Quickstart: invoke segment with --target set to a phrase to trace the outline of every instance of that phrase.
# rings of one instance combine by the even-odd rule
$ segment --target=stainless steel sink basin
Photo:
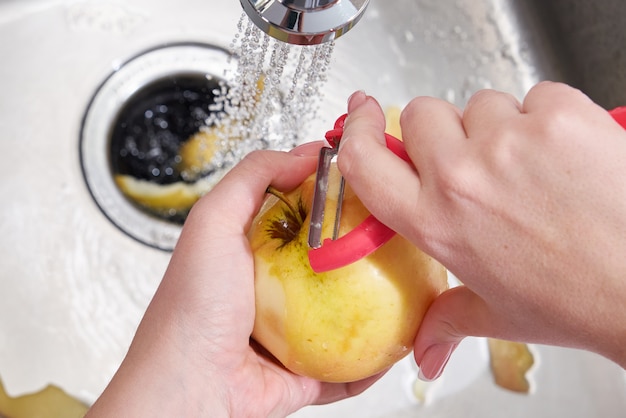
[[[544,5],[543,9],[540,9],[542,1],[534,1],[538,5],[540,24],[547,29],[552,52],[559,60],[559,67],[564,80],[580,88],[598,103],[608,108],[623,106],[626,101],[626,55],[623,50],[626,43],[626,31],[622,22],[626,16],[626,5],[620,1],[607,1],[593,2],[557,0]]]
[[[171,42],[199,42],[229,48],[242,10],[237,0],[180,0],[175,4],[159,0],[0,0],[0,144],[3,156],[0,171],[0,375],[11,394],[32,391],[52,382],[90,403],[101,392],[122,359],[137,324],[166,267],[170,253],[148,246],[124,233],[103,214],[91,196],[81,170],[79,140],[82,118],[97,88],[121,63],[145,50]],[[570,1],[459,0],[452,2],[432,0],[373,0],[360,23],[337,41],[319,119],[308,128],[306,138],[318,139],[345,108],[345,100],[354,90],[363,89],[378,98],[384,106],[402,106],[415,95],[439,96],[462,106],[471,94],[484,87],[506,90],[520,97],[536,82],[544,79],[563,80],[578,86],[606,108],[626,104],[626,4],[622,0]],[[330,416],[402,417],[406,416],[547,417],[622,417],[626,408],[626,378],[622,369],[593,354],[558,348],[534,346],[539,362],[533,373],[533,392],[529,395],[512,394],[496,387],[490,377],[483,340],[469,339],[438,386],[429,388],[431,403],[419,404],[411,390],[416,374],[411,358],[398,364],[380,383],[358,398],[327,406],[306,408],[295,416]]]

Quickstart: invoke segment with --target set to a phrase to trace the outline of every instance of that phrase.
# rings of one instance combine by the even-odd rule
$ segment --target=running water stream
[[[222,56],[223,76],[204,72],[195,75],[181,74],[152,82],[133,95],[118,114],[111,137],[111,156],[115,185],[133,204],[151,216],[181,225],[195,201],[214,186],[232,167],[252,151],[264,149],[289,150],[310,136],[306,126],[318,115],[322,87],[326,80],[334,44],[330,42],[311,46],[292,45],[275,39],[260,30],[243,11],[229,53]]]
[[[308,123],[316,117],[322,97],[321,89],[327,78],[334,42],[310,46],[293,45],[274,39],[259,29],[243,12],[237,26],[238,30],[230,46],[233,59],[237,59],[236,74],[226,74],[226,80],[231,80],[232,85],[222,85],[212,109],[212,114],[206,124],[216,126],[221,140],[222,151],[213,163],[218,167],[228,168],[240,160],[249,152],[261,149],[286,150],[292,148],[301,141]]]

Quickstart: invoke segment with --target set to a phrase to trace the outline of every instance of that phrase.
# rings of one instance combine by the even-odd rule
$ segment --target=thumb
[[[443,293],[432,303],[424,318],[415,341],[414,350],[415,359],[420,369],[420,380],[431,381],[441,376],[450,357],[461,341],[467,336],[477,336],[504,337],[511,328],[511,325],[503,316],[492,311],[482,298],[465,286],[458,286]]]

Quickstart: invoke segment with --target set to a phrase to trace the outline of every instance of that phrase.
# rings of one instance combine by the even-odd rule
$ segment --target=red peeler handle
[[[622,106],[613,109],[609,111],[609,113],[625,130],[626,128],[626,106]]]
[[[325,272],[346,266],[367,256],[375,251],[391,239],[396,233],[383,224],[371,214],[357,227],[343,236],[335,240],[329,239],[324,240],[323,245],[316,249],[311,249],[308,254],[311,267],[317,273]],[[326,138],[331,146],[338,147],[342,136],[346,115],[342,115],[335,123],[334,129],[327,132]],[[389,134],[385,134],[386,144],[389,149],[406,162],[411,162],[402,142]],[[608,113],[626,130],[626,106],[614,108]]]

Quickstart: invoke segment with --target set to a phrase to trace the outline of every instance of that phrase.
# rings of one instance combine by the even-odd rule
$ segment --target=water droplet
[[[216,160],[227,162],[236,162],[252,150],[265,148],[285,150],[291,148],[298,143],[300,133],[305,131],[306,124],[314,119],[320,97],[321,87],[327,78],[326,74],[334,46],[333,42],[315,46],[295,46],[273,39],[256,27],[244,12],[237,25],[238,31],[230,45],[233,56],[239,57],[236,73],[232,76],[233,84],[229,89],[224,87],[211,110],[218,111],[219,115],[211,115],[211,123],[219,126],[220,144],[224,145],[222,154]]]

